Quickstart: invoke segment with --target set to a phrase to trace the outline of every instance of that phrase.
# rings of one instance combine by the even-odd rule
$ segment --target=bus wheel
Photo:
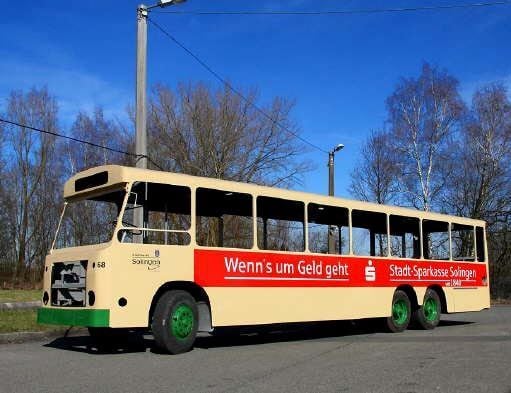
[[[438,324],[440,320],[441,310],[441,304],[440,299],[436,291],[432,289],[427,289],[423,301],[423,305],[416,310],[413,315],[414,322],[421,328],[430,330],[435,328]]]
[[[159,348],[172,354],[177,354],[189,351],[192,347],[195,340],[198,326],[198,311],[196,303],[193,297],[187,292],[179,290],[175,290],[164,293],[160,298],[155,308],[151,325],[152,330],[156,344]]]
[[[409,299],[405,292],[400,290],[396,290],[393,297],[391,308],[391,316],[386,319],[386,326],[389,331],[395,333],[404,331],[408,326],[410,321],[411,315],[411,304]]]

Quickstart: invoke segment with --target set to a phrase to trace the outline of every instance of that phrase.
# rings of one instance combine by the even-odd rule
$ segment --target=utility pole
[[[136,139],[135,152],[137,156],[136,163],[136,168],[147,168],[147,126],[146,95],[146,84],[147,48],[147,20],[148,10],[146,6],[142,4],[137,8],[137,43],[136,76]]]
[[[334,159],[335,153],[339,151],[344,148],[344,144],[338,144],[333,150],[329,152],[328,165],[329,175],[328,196],[334,196],[335,191],[334,190]],[[330,225],[328,231],[328,254],[335,254],[335,239],[334,235],[335,231],[335,226]]]
[[[185,2],[187,0],[159,0],[157,5],[147,6],[140,4],[137,8],[137,37],[136,82],[136,143],[135,150],[137,157],[136,168],[147,168],[147,117],[146,100],[147,52],[147,20],[149,11],[156,7],[164,8],[170,6]]]

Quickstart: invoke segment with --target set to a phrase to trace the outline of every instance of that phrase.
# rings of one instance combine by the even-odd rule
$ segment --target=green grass
[[[41,299],[42,294],[42,290],[0,290],[0,303],[11,302],[22,302],[37,301]]]
[[[48,331],[66,330],[66,327],[55,325],[42,325],[37,323],[37,309],[24,309],[22,310],[0,310],[0,333],[25,332]]]

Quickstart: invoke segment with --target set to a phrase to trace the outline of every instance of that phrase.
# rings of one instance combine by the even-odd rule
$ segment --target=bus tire
[[[423,329],[430,330],[435,328],[438,324],[440,320],[441,310],[441,303],[440,298],[436,291],[432,289],[427,289],[423,301],[423,305],[416,310],[413,314],[413,320],[417,326]]]
[[[180,290],[172,290],[163,294],[158,301],[156,305],[152,320],[151,327],[157,347],[166,352],[173,354],[177,354],[189,351],[192,347],[196,337],[198,325],[198,310],[195,300],[188,292]]]
[[[396,290],[394,293],[391,306],[391,315],[385,319],[386,325],[387,330],[393,333],[403,332],[408,326],[410,322],[411,316],[411,303],[407,295],[404,291],[400,290]]]

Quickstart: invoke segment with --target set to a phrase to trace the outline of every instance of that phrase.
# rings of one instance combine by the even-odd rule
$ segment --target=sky
[[[476,3],[476,1],[418,0],[321,0],[262,0],[258,2],[190,0],[162,10],[155,8],[149,16],[238,89],[258,88],[263,106],[276,96],[287,97],[295,102],[292,118],[299,128],[301,136],[322,150],[311,148],[303,154],[315,167],[295,189],[324,194],[328,191],[327,153],[341,142],[346,147],[336,154],[335,167],[336,195],[349,197],[350,174],[359,161],[360,150],[370,131],[382,127],[386,117],[385,101],[402,77],[417,77],[424,61],[445,69],[459,80],[462,97],[469,103],[473,92],[486,83],[503,82],[511,92],[511,4],[486,7],[393,13],[298,16],[282,15],[199,15],[162,13],[161,11],[321,11],[409,7]],[[2,1],[4,17],[0,26],[0,111],[11,91],[46,86],[59,102],[61,127],[69,127],[79,111],[91,111],[100,105],[107,116],[127,122],[126,108],[135,102],[136,9],[140,0],[97,1],[27,0],[22,2]],[[220,83],[189,55],[149,23],[148,30],[148,87],[160,82],[174,87],[180,82],[205,82],[216,88]]]

